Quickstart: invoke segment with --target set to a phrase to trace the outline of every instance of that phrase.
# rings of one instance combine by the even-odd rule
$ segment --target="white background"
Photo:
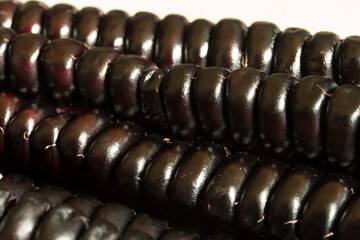
[[[106,12],[113,9],[120,9],[125,11],[132,15],[139,11],[149,11],[155,13],[161,18],[170,13],[177,13],[186,16],[190,22],[197,18],[205,18],[215,23],[222,18],[236,18],[242,20],[248,25],[255,21],[265,20],[273,22],[283,29],[290,27],[301,27],[306,29],[312,33],[319,31],[331,31],[336,33],[342,38],[351,35],[360,35],[360,0],[293,0],[249,0],[245,1],[227,0],[179,0],[175,1],[157,0],[100,0],[96,1],[82,0],[73,1],[69,0],[44,0],[43,2],[51,6],[57,3],[68,3],[74,5],[79,9],[86,6],[92,6],[97,7]]]

